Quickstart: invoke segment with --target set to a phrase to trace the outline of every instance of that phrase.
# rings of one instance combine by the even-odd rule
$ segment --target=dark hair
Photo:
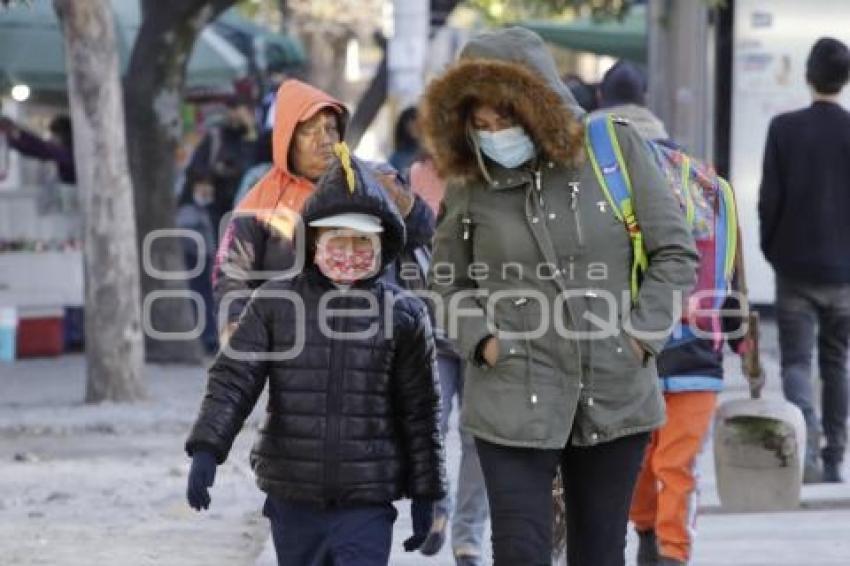
[[[823,94],[837,94],[847,83],[850,76],[850,52],[845,44],[833,38],[823,37],[814,44],[808,57],[806,65],[806,79],[816,92]]]
[[[411,136],[408,128],[410,123],[417,119],[418,113],[416,107],[411,106],[402,111],[397,120],[395,128],[395,136],[394,138],[396,150],[414,150],[419,146],[419,142]]]
[[[271,163],[273,162],[273,132],[270,130],[265,130],[260,133],[255,143],[254,164]]]
[[[625,60],[620,60],[606,72],[599,86],[599,90],[601,97],[600,103],[602,107],[608,107],[623,104],[645,105],[645,94],[647,90],[647,80],[644,71],[637,65]]]
[[[596,96],[595,88],[587,83],[577,75],[571,74],[563,76],[562,80],[578,103],[586,112],[594,112],[598,107],[598,103]]]
[[[49,131],[60,140],[60,143],[67,148],[73,148],[73,135],[71,119],[66,114],[61,114],[54,117],[49,124]]]

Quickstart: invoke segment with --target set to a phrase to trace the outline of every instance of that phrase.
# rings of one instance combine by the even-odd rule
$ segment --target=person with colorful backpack
[[[696,287],[687,299],[681,322],[657,359],[658,372],[667,410],[667,423],[653,433],[638,480],[631,507],[630,517],[639,536],[637,566],[674,566],[687,564],[692,554],[698,494],[697,459],[709,434],[723,380],[723,343],[726,336],[731,349],[742,356],[749,345],[742,332],[745,316],[746,299],[741,297],[736,262],[739,247],[737,218],[734,195],[730,185],[709,167],[683,152],[671,141],[663,124],[645,105],[646,80],[642,71],[632,63],[620,60],[605,75],[598,91],[602,109],[589,118],[588,128],[592,161],[617,152],[617,139],[610,135],[609,124],[624,117],[635,124],[668,182],[671,194],[675,195],[694,237],[700,257]],[[622,177],[622,169],[601,176],[616,202],[626,193],[618,193],[627,183]]]
[[[567,522],[567,558],[570,566],[624,566],[629,503],[650,433],[664,423],[664,404],[653,359],[668,340],[682,299],[696,281],[697,252],[690,229],[643,140],[628,123],[611,123],[621,149],[614,161],[601,163],[602,170],[624,166],[635,195],[622,206],[627,222],[617,216],[587,155],[583,113],[559,76],[551,54],[539,36],[518,27],[483,33],[464,46],[459,61],[428,85],[421,108],[423,134],[439,173],[448,183],[434,245],[430,284],[448,306],[438,317],[468,364],[464,387],[462,429],[475,438],[490,506],[495,566],[552,564],[552,486],[557,468],[562,471]],[[634,270],[632,258],[640,249],[642,270]],[[632,230],[635,218],[640,218],[640,233]]]

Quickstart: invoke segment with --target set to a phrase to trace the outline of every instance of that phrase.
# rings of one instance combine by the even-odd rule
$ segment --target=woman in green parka
[[[459,61],[429,85],[422,104],[422,125],[427,145],[442,176],[449,181],[435,241],[430,285],[443,298],[443,325],[470,363],[464,392],[462,427],[476,438],[490,503],[496,566],[551,564],[552,480],[559,465],[564,478],[569,566],[622,566],[630,498],[650,432],[665,421],[654,360],[679,317],[682,296],[695,284],[697,256],[692,237],[676,201],[637,133],[622,119],[612,125],[632,186],[632,200],[648,262],[637,287],[632,284],[633,242],[623,222],[617,218],[586,154],[583,113],[559,78],[553,59],[538,36],[527,30],[513,28],[482,34],[465,45]]]

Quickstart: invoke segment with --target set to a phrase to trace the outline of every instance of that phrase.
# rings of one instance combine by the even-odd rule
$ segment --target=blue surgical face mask
[[[512,169],[532,159],[535,153],[535,146],[523,128],[517,126],[494,132],[476,130],[475,134],[482,152],[489,158],[506,168]]]
[[[201,207],[206,207],[212,205],[214,201],[214,199],[210,197],[194,195],[193,198],[195,204]]]

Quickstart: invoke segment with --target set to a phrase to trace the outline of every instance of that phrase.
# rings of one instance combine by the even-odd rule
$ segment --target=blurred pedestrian
[[[759,205],[761,249],[776,273],[776,304],[779,332],[783,389],[786,398],[800,408],[806,421],[808,438],[803,481],[842,482],[841,467],[846,447],[848,407],[847,354],[850,331],[850,229],[846,213],[850,208],[850,114],[839,105],[839,96],[850,75],[850,54],[846,45],[832,38],[821,38],[813,45],[806,64],[806,79],[811,89],[813,102],[809,107],[777,116],[771,121],[765,147]],[[820,420],[815,405],[811,380],[812,350],[816,341],[818,352],[819,372],[822,385]],[[820,451],[821,432],[827,443]]]
[[[72,185],[76,185],[76,174],[73,151],[73,136],[71,119],[66,115],[62,114],[53,118],[49,124],[50,138],[45,139],[17,124],[9,118],[0,116],[0,133],[5,133],[10,147],[16,150],[23,156],[44,161],[51,161],[55,163],[60,181]]]
[[[483,531],[490,514],[484,481],[473,437],[461,429],[461,459],[456,485],[456,495],[453,501],[451,487],[446,497],[437,503],[430,531],[420,550],[426,556],[437,554],[445,542],[448,523],[451,522],[451,544],[456,566],[483,566]],[[465,363],[463,358],[442,328],[434,327],[437,341],[439,376],[442,402],[441,431],[444,440],[448,434],[453,405],[459,414],[462,407]],[[439,178],[432,159],[425,154],[411,166],[410,179],[412,190],[426,201],[437,215],[445,192],[445,183]]]
[[[416,107],[407,107],[399,116],[396,123],[394,139],[394,151],[389,160],[389,162],[403,177],[407,178],[410,167],[415,160],[419,156],[420,148],[420,135],[417,117],[418,113]]]
[[[731,349],[740,355],[746,353],[750,344],[738,333],[744,322],[738,296],[729,296],[717,311],[701,304],[703,317],[708,314],[721,324],[705,324],[699,337],[692,326],[696,321],[684,316],[679,335],[667,343],[658,357],[657,366],[667,413],[667,422],[652,435],[637,482],[630,512],[639,540],[637,566],[675,566],[687,564],[692,556],[697,516],[699,487],[695,464],[706,443],[714,417],[718,394],[723,388],[723,335],[734,337],[728,341]],[[680,161],[663,172],[681,196],[683,183],[687,183],[688,196],[694,203],[692,224],[700,253],[699,281],[710,281],[711,288],[701,287],[700,292],[710,290],[716,294],[727,294],[726,282],[732,290],[739,291],[738,273],[718,286],[716,269],[718,257],[729,250],[726,232],[737,233],[737,226],[729,224],[726,231],[717,229],[725,224],[719,223],[710,199],[703,198],[704,190],[698,180],[709,179],[707,191],[718,202],[723,203],[714,192],[719,185],[713,172],[706,171],[693,159],[686,173],[700,172],[684,180]],[[669,147],[677,145],[669,137],[663,123],[645,105],[646,78],[639,66],[620,60],[605,75],[599,87],[600,112],[627,119],[647,141],[661,143]],[[723,242],[724,250],[717,249],[718,242]],[[738,246],[731,246],[733,255]]]
[[[662,121],[646,107],[646,99],[647,81],[646,76],[642,69],[635,64],[625,60],[620,60],[605,73],[598,89],[598,96],[600,111],[626,119],[638,132],[645,139],[653,141],[669,141],[670,137]]]
[[[253,113],[247,106],[235,99],[231,99],[226,102],[226,111],[221,121],[210,128],[194,152],[188,167],[189,171],[202,171],[211,176],[215,190],[215,197],[212,212],[215,225],[232,209],[233,201],[242,176],[250,165],[254,154],[254,143],[256,139],[256,131]]]
[[[432,287],[453,307],[442,320],[469,365],[464,386],[463,429],[475,437],[490,504],[495,565],[551,564],[553,549],[552,487],[556,469],[561,467],[565,494],[569,566],[623,566],[629,504],[650,432],[664,423],[664,409],[654,362],[672,328],[680,295],[695,283],[696,250],[685,220],[636,131],[625,123],[614,126],[635,193],[634,204],[644,242],[632,241],[624,223],[615,218],[585,152],[582,111],[558,75],[554,60],[540,37],[525,29],[511,28],[482,34],[465,45],[459,62],[428,86],[421,108],[424,137],[441,174],[449,183],[435,241]],[[638,287],[631,258],[638,244],[647,257],[646,269]],[[612,320],[613,327],[588,326],[588,320]]]
[[[272,142],[273,136],[271,130],[266,130],[259,135],[255,147],[255,153],[252,166],[245,173],[240,181],[240,185],[234,198],[233,208],[236,208],[249,192],[269,171],[273,166],[273,157]]]
[[[186,494],[193,509],[208,508],[216,466],[224,462],[236,436],[269,380],[268,414],[251,455],[258,485],[267,495],[264,512],[270,523],[279,566],[339,564],[386,566],[389,562],[393,527],[397,513],[392,501],[411,498],[412,535],[403,543],[406,551],[415,551],[425,539],[432,520],[434,502],[445,495],[445,459],[439,431],[439,393],[436,380],[435,346],[427,310],[421,301],[381,278],[382,268],[390,265],[405,246],[405,223],[382,186],[361,163],[351,159],[345,144],[337,144],[335,162],[330,164],[304,208],[305,240],[311,264],[294,278],[270,280],[254,293],[226,349],[217,357],[210,370],[206,396],[185,448],[193,460]],[[262,361],[262,355],[294,351],[291,359]],[[300,301],[300,308],[280,294],[294,294]],[[370,303],[386,305],[387,313],[369,308]],[[297,336],[305,336],[300,348]]]
[[[201,296],[203,304],[203,313],[196,311],[196,315],[200,317],[199,324],[203,324],[201,340],[206,352],[211,355],[217,350],[218,344],[211,280],[212,265],[216,247],[215,228],[213,223],[211,210],[214,202],[214,188],[211,176],[207,173],[200,171],[191,171],[187,177],[177,211],[176,224],[178,228],[195,232],[199,237],[197,241],[184,238],[184,254],[187,270],[191,270],[196,266],[202,266],[201,272],[189,280],[189,288]]]
[[[574,74],[569,74],[564,76],[563,81],[579,105],[588,113],[595,111],[598,107],[598,103],[595,88],[591,85],[587,83],[580,77]]]

